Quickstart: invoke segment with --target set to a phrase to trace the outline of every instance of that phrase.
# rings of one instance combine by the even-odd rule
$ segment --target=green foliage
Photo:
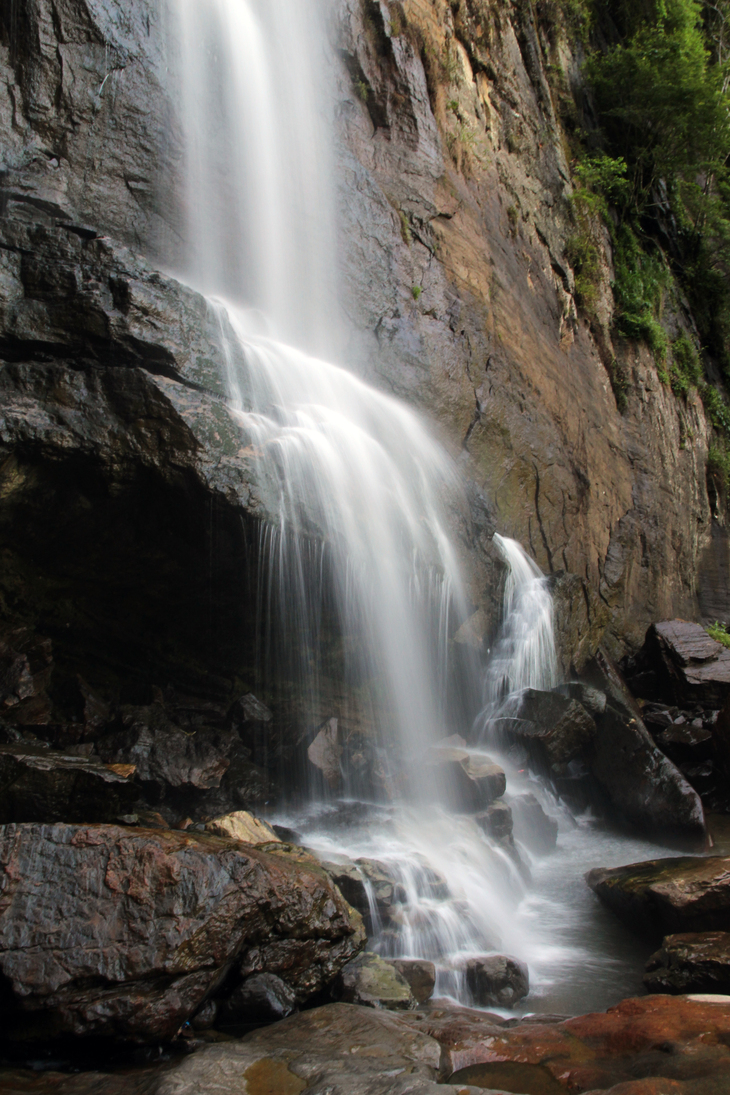
[[[628,407],[628,401],[629,379],[625,365],[620,364],[614,357],[608,368],[609,377],[616,402],[617,408],[622,415]]]
[[[726,647],[730,648],[730,633],[725,625],[716,621],[713,625],[707,626],[705,629],[712,639],[720,643]]]
[[[643,210],[659,180],[682,176],[691,179],[700,171],[711,171],[723,162],[730,132],[722,72],[711,63],[703,32],[700,4],[693,0],[652,0],[623,15],[630,32],[627,38],[603,54],[593,55],[585,69],[595,88],[596,100],[613,153],[626,159],[635,206]]]
[[[608,216],[608,203],[621,201],[627,190],[625,161],[602,155],[591,156],[585,155],[575,167],[575,175],[579,183],[574,192],[571,201],[577,231],[568,238],[566,245],[566,255],[575,272],[575,290],[578,304],[590,315],[594,312],[600,284],[601,266],[601,225]]]
[[[617,307],[616,327],[627,338],[646,340],[660,366],[667,360],[668,338],[660,322],[665,293],[671,283],[671,275],[660,253],[649,253],[643,249],[635,233],[628,225],[624,224],[617,231],[615,240],[614,261],[615,274],[614,291]]]
[[[670,384],[675,395],[686,397],[692,387],[697,387],[702,381],[703,372],[698,353],[696,348],[685,331],[681,331],[672,345],[672,360],[669,372]]]
[[[421,286],[413,285],[411,291],[414,301],[418,301],[423,291]]]
[[[412,241],[412,234],[409,221],[406,214],[403,209],[398,209],[398,213],[400,221],[401,231],[401,236],[404,243],[410,246]]]
[[[359,97],[365,104],[368,100],[370,91],[369,85],[363,80],[359,80],[356,85],[356,89]]]
[[[702,384],[700,391],[706,414],[711,423],[716,430],[730,439],[730,413],[726,404],[717,388],[709,384]]]

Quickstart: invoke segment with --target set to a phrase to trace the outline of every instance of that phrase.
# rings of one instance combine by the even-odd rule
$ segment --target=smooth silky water
[[[468,613],[451,529],[466,505],[457,469],[415,412],[327,360],[347,342],[338,302],[332,130],[334,115],[324,0],[170,0],[170,82],[177,95],[184,140],[186,259],[178,275],[208,296],[225,357],[225,384],[263,515],[259,548],[265,576],[259,595],[262,675],[275,661],[287,661],[305,720],[313,727],[326,711],[318,657],[327,598],[343,638],[355,636],[344,655],[344,671],[379,742],[395,741],[402,768],[409,774],[390,803],[335,802],[309,788],[308,801],[273,818],[300,831],[303,841],[326,858],[368,856],[397,872],[402,888],[397,931],[376,931],[369,945],[384,955],[430,958],[440,968],[436,992],[469,1003],[462,977],[448,968],[459,957],[495,952],[513,954],[529,963],[532,991],[520,1010],[568,1013],[606,1007],[635,990],[646,953],[602,907],[582,881],[585,870],[666,854],[668,850],[613,834],[588,817],[574,818],[543,786],[498,754],[491,729],[522,687],[552,688],[558,681],[550,594],[536,565],[514,541],[494,536],[506,568],[503,623],[483,680],[463,683],[484,701],[473,727],[460,729],[506,769],[509,795],[531,791],[560,825],[557,850],[539,858],[518,843],[519,860],[486,836],[472,819],[437,806],[438,789],[422,762],[427,750],[453,731],[446,708],[449,641]],[[277,645],[285,632],[290,649]]]

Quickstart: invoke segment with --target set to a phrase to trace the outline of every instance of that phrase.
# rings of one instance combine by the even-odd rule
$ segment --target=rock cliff
[[[472,597],[484,631],[500,577],[487,540],[495,527],[523,541],[546,571],[567,571],[586,581],[587,627],[609,618],[608,645],[615,655],[639,646],[650,619],[721,613],[727,552],[724,528],[712,513],[706,485],[707,425],[699,399],[678,400],[660,381],[647,351],[612,343],[610,329],[610,249],[606,241],[602,291],[591,325],[576,310],[574,277],[566,254],[572,223],[569,133],[582,103],[579,43],[560,20],[547,23],[529,4],[470,0],[335,0],[332,16],[332,63],[336,67],[343,304],[351,325],[348,359],[364,376],[421,408],[433,421],[471,483],[472,526],[461,531],[473,568]],[[160,596],[169,610],[207,550],[192,515],[211,511],[228,581],[241,525],[262,511],[250,490],[245,459],[232,448],[206,342],[207,317],[202,301],[153,268],[175,268],[180,238],[179,131],[165,88],[164,18],[160,8],[144,0],[18,0],[1,14],[0,105],[2,246],[3,522],[10,566],[4,592],[6,612],[25,624],[54,593],[57,632],[72,621],[55,594],[74,585],[66,564],[75,551],[92,585],[118,561],[124,546],[150,560],[152,531],[165,507],[172,561]],[[107,528],[127,526],[128,534],[102,537],[86,501],[108,496]],[[153,482],[159,504],[137,513],[130,486],[143,475]],[[610,381],[617,368],[628,379],[626,408],[620,413]],[[190,586],[186,632],[201,633]],[[50,525],[65,545],[38,564],[49,545]]]

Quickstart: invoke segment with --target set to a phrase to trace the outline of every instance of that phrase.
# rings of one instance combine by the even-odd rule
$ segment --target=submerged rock
[[[264,972],[282,977],[300,1002],[332,981],[341,967],[356,954],[364,943],[363,923],[317,867],[205,834],[176,833],[106,826],[58,825],[10,825],[0,828],[0,863],[3,883],[0,904],[0,969],[13,1009],[4,1018],[5,1036],[100,1035],[139,1041],[170,1038],[196,1010],[235,960],[244,976]]]
[[[688,857],[653,860],[610,869],[598,868],[586,873],[586,881],[602,901],[634,930],[654,937],[679,932],[723,931],[730,922],[730,857]]]
[[[501,955],[489,955],[465,959],[455,964],[453,968],[465,974],[467,987],[474,1004],[478,1006],[488,1006],[511,1007],[529,993],[529,976],[526,964],[512,957]]]
[[[417,1005],[417,1001],[411,990],[409,982],[396,966],[373,953],[367,952],[361,954],[343,967],[338,978],[337,992],[343,1002],[391,1010],[413,1010]]]
[[[730,994],[730,932],[707,932],[678,934],[666,936],[660,949],[648,959],[643,980],[648,991],[654,993],[684,994],[693,993]]]

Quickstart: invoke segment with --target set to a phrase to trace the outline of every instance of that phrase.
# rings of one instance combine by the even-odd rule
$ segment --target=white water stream
[[[272,634],[285,632],[297,647],[293,673],[301,706],[314,722],[326,706],[318,654],[326,597],[331,597],[343,641],[345,676],[371,721],[378,741],[395,740],[411,776],[409,792],[388,808],[317,802],[279,820],[298,828],[308,844],[329,858],[367,856],[381,861],[401,882],[397,916],[372,942],[382,954],[432,958],[440,968],[437,991],[469,1000],[463,977],[452,969],[457,958],[498,951],[528,961],[534,990],[526,1008],[567,1010],[606,1005],[634,987],[625,932],[599,909],[581,878],[584,870],[658,852],[599,833],[588,818],[576,821],[529,775],[503,760],[510,798],[532,792],[560,825],[558,850],[547,857],[530,851],[528,829],[514,854],[507,843],[489,839],[473,818],[438,806],[436,785],[421,762],[428,749],[451,732],[445,706],[450,637],[467,616],[449,510],[462,506],[463,489],[454,466],[413,411],[313,353],[328,354],[341,342],[336,297],[336,247],[329,129],[333,113],[326,77],[328,66],[324,0],[172,0],[173,55],[184,131],[188,260],[181,276],[211,296],[224,351],[228,394],[267,514],[259,546],[267,564],[260,606]],[[525,687],[549,688],[558,683],[550,595],[538,569],[515,541],[494,537],[507,567],[503,627],[489,667],[476,734],[491,757],[490,723],[515,691]],[[265,656],[274,661],[282,652],[272,647]]]

